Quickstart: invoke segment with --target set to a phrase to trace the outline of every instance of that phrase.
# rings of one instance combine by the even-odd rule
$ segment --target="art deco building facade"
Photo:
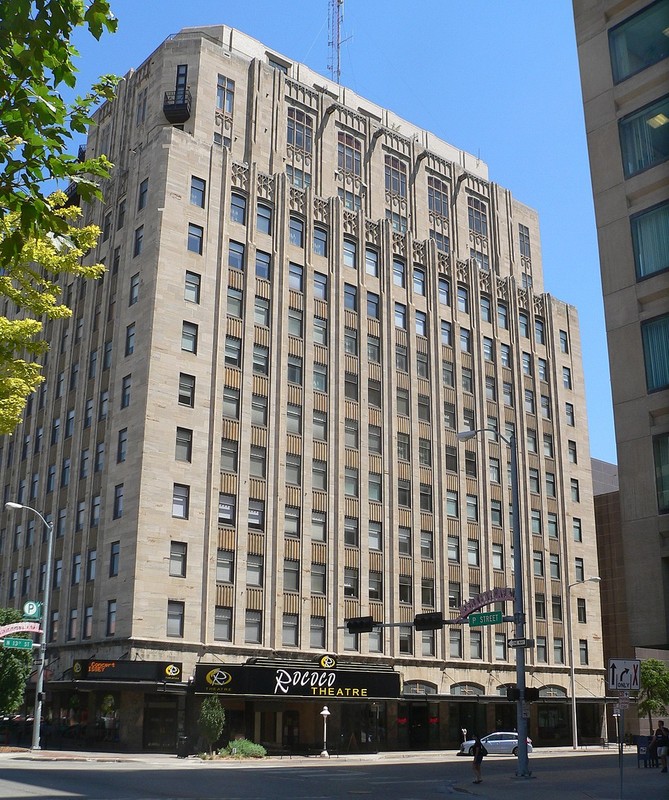
[[[610,362],[619,470],[621,521],[631,645],[640,647],[669,649],[669,161],[669,2],[620,2],[573,0],[598,236]],[[654,597],[650,614],[647,600],[649,592]]]
[[[467,600],[513,587],[508,447],[492,433],[460,444],[455,432],[485,428],[518,438],[527,631],[537,645],[527,651],[528,682],[543,698],[530,709],[530,734],[538,741],[569,741],[568,586],[598,572],[581,356],[576,310],[543,292],[538,215],[488,179],[485,164],[238,32],[221,26],[181,31],[120,82],[117,99],[98,110],[86,154],[108,153],[116,165],[102,204],[85,208],[85,217],[103,228],[97,254],[109,271],[100,283],[66,287],[75,312],[69,324],[52,325],[46,384],[2,455],[4,496],[44,510],[57,526],[51,636],[53,708],[78,691],[92,721],[104,696],[111,696],[123,740],[163,748],[192,717],[199,693],[221,683],[231,728],[272,744],[293,745],[318,740],[323,699],[330,703],[332,735],[345,747],[451,746],[462,731],[514,728],[516,712],[505,691],[515,680],[512,624],[415,632],[414,615],[437,610],[454,619]],[[581,736],[599,738],[604,693],[599,602],[595,584],[571,592]],[[30,514],[3,518],[2,602],[18,606],[36,595],[45,553]],[[345,620],[365,616],[387,624],[368,633],[348,633]],[[168,694],[147,663],[178,670]],[[258,688],[262,669],[281,672],[266,692]],[[316,691],[344,675],[351,690]],[[400,675],[394,695],[387,677]]]

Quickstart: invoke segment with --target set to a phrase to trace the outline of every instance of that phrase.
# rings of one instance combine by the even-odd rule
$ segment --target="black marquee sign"
[[[90,659],[88,660],[78,660],[73,663],[72,671],[74,680],[142,681],[154,681],[172,683],[182,682],[182,662],[131,661],[108,659]]]
[[[194,688],[196,693],[310,698],[319,699],[346,699],[357,700],[398,698],[400,694],[400,677],[398,673],[349,670],[323,667],[318,668],[283,666],[227,665],[198,664],[195,671]]]

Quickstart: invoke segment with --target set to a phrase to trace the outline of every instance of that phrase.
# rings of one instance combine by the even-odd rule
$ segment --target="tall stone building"
[[[636,647],[669,649],[669,159],[669,0],[616,2],[609,0],[573,0],[597,226],[610,361],[619,472],[622,540],[631,644]]]
[[[529,707],[531,735],[536,742],[570,742],[569,657],[575,651],[581,739],[599,738],[604,695],[598,587],[577,583],[598,573],[581,353],[576,310],[543,292],[538,214],[491,181],[482,162],[229,27],[181,30],[120,83],[116,100],[101,107],[86,145],[87,156],[108,153],[115,166],[103,204],[85,207],[85,218],[103,229],[96,254],[109,268],[103,281],[65,287],[75,313],[70,322],[50,325],[47,381],[1,458],[5,497],[42,510],[56,525],[53,613],[50,620],[51,708],[90,727],[102,717],[127,744],[171,748],[178,730],[190,733],[202,692],[224,693],[230,730],[276,746],[305,747],[320,740],[322,702],[329,703],[332,746],[353,749],[455,746],[464,727],[480,733],[515,728],[515,706],[505,698],[516,677],[511,623],[470,628],[466,613],[472,606],[512,614],[509,448],[494,432],[519,439],[520,500],[528,638],[527,682],[542,698]],[[45,551],[30,511],[3,516],[2,601],[17,606],[38,595]],[[438,612],[462,622],[426,632],[414,629],[415,614]],[[349,632],[345,622],[363,616],[385,624],[366,632]],[[457,431],[492,430],[462,444]],[[568,639],[569,591],[574,611],[572,640]]]

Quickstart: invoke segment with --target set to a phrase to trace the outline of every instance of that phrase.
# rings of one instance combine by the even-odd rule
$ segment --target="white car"
[[[485,747],[489,755],[498,754],[509,754],[517,756],[518,752],[518,736],[517,732],[496,732],[481,738],[481,742]],[[462,743],[459,753],[459,755],[473,755],[475,740],[471,739]],[[528,754],[532,752],[532,742],[528,736],[527,741]]]

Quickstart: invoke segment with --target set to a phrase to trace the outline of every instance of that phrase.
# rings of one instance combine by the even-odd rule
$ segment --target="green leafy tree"
[[[0,422],[0,435],[11,431],[20,416],[26,397],[40,381],[38,364],[22,359],[25,354],[33,357],[44,349],[44,342],[28,347],[41,333],[41,315],[50,316],[44,305],[57,316],[66,316],[65,311],[54,302],[60,290],[48,274],[46,278],[28,260],[38,243],[49,244],[64,254],[73,238],[72,227],[73,217],[64,212],[62,202],[54,202],[51,195],[54,180],[76,185],[77,195],[85,200],[101,197],[98,181],[109,176],[111,165],[105,156],[82,160],[68,152],[76,137],[87,132],[92,111],[100,101],[113,97],[116,78],[104,75],[87,94],[68,103],[64,96],[75,88],[77,71],[73,61],[78,54],[71,42],[73,31],[83,26],[98,40],[105,29],[114,32],[117,23],[106,0],[3,0],[0,16],[0,243],[0,274],[12,278],[3,282],[0,294],[17,301],[7,289],[12,287],[21,294],[22,324],[10,325],[6,318],[0,318],[0,394],[6,415]],[[69,270],[61,265],[55,273]]]
[[[651,730],[653,730],[653,716],[665,715],[669,706],[669,667],[663,662],[657,659],[648,659],[641,662],[639,701],[637,707],[639,715],[647,714]]]
[[[0,713],[9,714],[19,708],[23,701],[26,684],[30,673],[32,662],[32,651],[12,649],[1,647],[0,652]],[[5,608],[0,608],[0,626],[15,622],[22,621],[22,614],[15,609]]]
[[[225,711],[221,705],[218,697],[214,695],[209,695],[203,700],[198,721],[198,729],[202,737],[206,743],[211,754],[213,745],[220,737],[225,724]]]
[[[75,224],[82,211],[76,206],[66,206],[66,194],[57,191],[46,200],[51,213],[65,224],[65,235],[51,236],[27,236],[18,256],[5,263],[4,269],[0,271],[0,296],[5,296],[20,308],[29,310],[35,317],[54,319],[70,316],[72,310],[58,301],[60,290],[57,281],[59,275],[65,273],[86,278],[96,278],[103,274],[105,268],[100,264],[85,266],[81,264],[82,257],[97,241],[99,230],[96,226],[77,227]],[[41,383],[40,365],[34,361],[47,347],[47,342],[39,338],[43,325],[39,319],[26,317],[11,320],[0,316],[0,434],[10,433],[20,420],[26,398]],[[0,247],[20,226],[19,212],[11,212],[0,218]]]

